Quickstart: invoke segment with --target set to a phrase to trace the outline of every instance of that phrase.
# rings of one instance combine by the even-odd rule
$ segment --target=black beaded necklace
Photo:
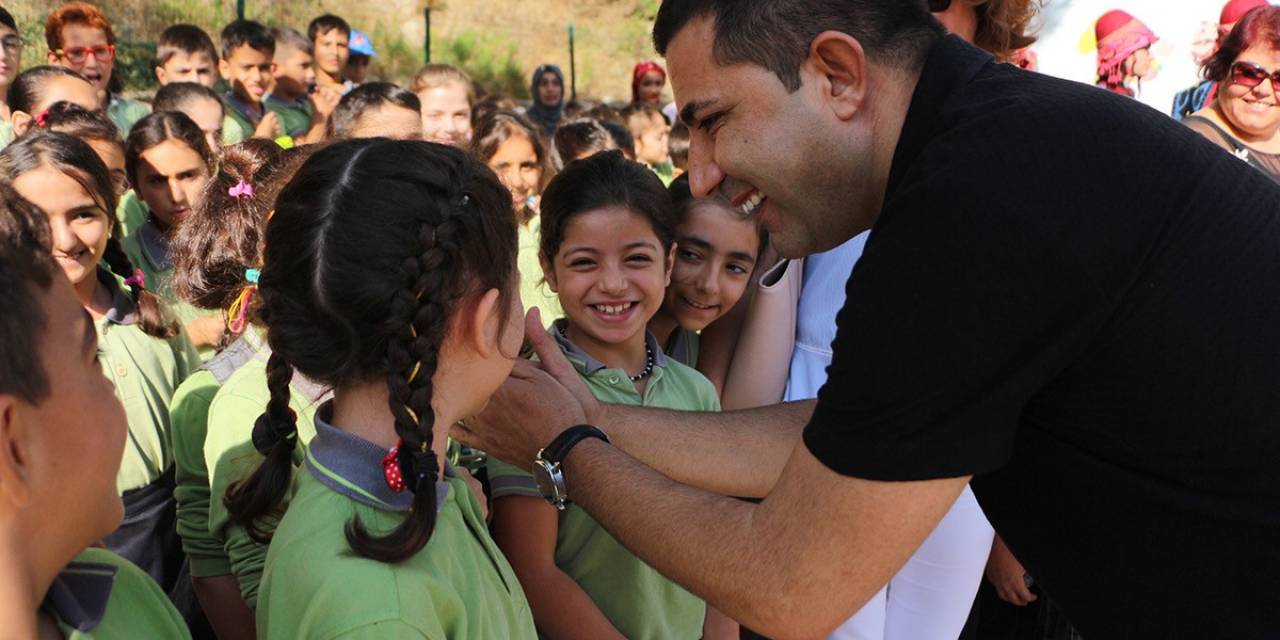
[[[651,349],[646,343],[646,366],[641,372],[633,376],[629,376],[630,381],[634,382],[638,382],[648,377],[652,373],[654,366],[654,357]]]

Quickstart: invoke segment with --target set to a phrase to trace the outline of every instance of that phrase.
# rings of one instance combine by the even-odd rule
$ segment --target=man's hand
[[[525,360],[517,360],[509,378],[490,400],[487,407],[477,416],[467,418],[462,425],[455,426],[452,435],[464,444],[486,452],[491,456],[520,467],[531,465],[538,452],[565,429],[589,421],[580,400],[588,397],[599,415],[599,404],[542,326],[539,314],[533,309],[526,319],[526,334],[543,362],[537,363]]]
[[[276,113],[268,110],[256,126],[252,137],[269,139],[273,140],[281,135],[281,129],[278,117]]]
[[[987,578],[992,584],[1002,600],[1019,607],[1025,606],[1037,600],[1037,596],[1031,592],[1026,583],[1026,570],[997,535],[994,539],[992,548],[985,572]]]
[[[313,123],[327,121],[331,114],[342,97],[341,93],[329,87],[319,87],[309,96],[314,108],[313,115]]]

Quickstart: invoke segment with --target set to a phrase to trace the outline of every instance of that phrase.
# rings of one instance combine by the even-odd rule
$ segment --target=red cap
[[[1130,22],[1134,20],[1133,16],[1122,10],[1117,9],[1109,11],[1101,16],[1097,21],[1095,27],[1096,40],[1100,42],[1105,38]]]
[[[1268,0],[1231,0],[1223,6],[1219,20],[1219,25],[1230,25],[1236,23],[1246,14],[1253,9],[1264,6],[1269,6]]]

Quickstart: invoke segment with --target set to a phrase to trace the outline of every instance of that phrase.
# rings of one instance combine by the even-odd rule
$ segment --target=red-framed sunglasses
[[[1251,62],[1237,61],[1230,66],[1230,78],[1232,83],[1241,85],[1250,88],[1256,87],[1269,78],[1274,92],[1280,98],[1280,70],[1273,72],[1269,72],[1261,66]]]
[[[54,54],[64,58],[69,62],[73,64],[78,65],[85,63],[90,53],[100,62],[108,62],[114,59],[116,52],[115,45],[99,45],[91,47],[73,47],[54,51]]]

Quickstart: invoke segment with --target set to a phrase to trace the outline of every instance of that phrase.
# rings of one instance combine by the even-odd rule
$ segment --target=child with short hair
[[[182,301],[172,289],[173,258],[170,242],[175,230],[199,203],[199,198],[217,162],[206,143],[203,132],[182,112],[156,111],[139,122],[127,138],[125,159],[127,174],[137,196],[147,208],[147,220],[123,240],[124,250],[145,275],[147,284],[173,311],[204,359],[211,357],[222,336],[223,328],[220,320]]]
[[[473,81],[465,71],[452,65],[428,64],[417,71],[409,88],[419,99],[422,106],[422,118],[423,136],[427,141],[463,147],[470,142],[472,134],[472,108],[475,102],[475,91]]]
[[[168,27],[162,32],[157,42],[157,49],[155,59],[155,74],[160,85],[164,86],[179,82],[195,83],[212,89],[217,82],[218,55],[213,42],[209,35],[200,27],[189,24],[176,24]]]
[[[350,54],[349,43],[352,30],[348,23],[340,17],[332,14],[324,14],[312,20],[308,27],[307,36],[312,42],[317,86],[329,88],[343,95],[355,88],[355,84],[345,78],[344,71]]]
[[[489,535],[478,497],[444,460],[447,426],[479,411],[511,372],[523,335],[515,272],[515,226],[506,192],[491,173],[460,150],[418,141],[359,139],[332,144],[313,155],[277,199],[276,213],[267,226],[265,257],[258,287],[272,353],[267,365],[270,400],[254,427],[253,445],[268,458],[232,496],[233,512],[278,513],[278,504],[290,492],[292,461],[302,426],[288,406],[289,383],[295,372],[334,390],[334,397],[315,413],[314,431],[287,508],[271,539],[256,610],[259,637],[396,637],[533,639],[536,635],[528,605],[513,571]]]
[[[266,220],[277,194],[314,147],[299,147],[286,151],[270,140],[252,139],[225,149],[218,171],[206,187],[201,203],[173,237],[175,260],[174,288],[184,300],[199,308],[219,311],[226,323],[225,347],[177,389],[171,407],[178,533],[191,562],[191,573],[196,594],[219,637],[254,637],[253,613],[240,586],[251,581],[244,567],[255,566],[258,575],[266,549],[239,530],[224,526],[226,509],[222,499],[226,486],[248,474],[226,477],[233,458],[222,454],[249,440],[253,421],[265,402],[265,331],[258,316],[255,274],[262,264],[261,254]],[[243,397],[252,409],[247,416],[229,409]],[[218,449],[213,470],[206,461],[206,450]],[[247,594],[256,597],[257,574]],[[227,391],[215,411],[214,404],[222,389]],[[254,375],[240,373],[252,368]],[[255,555],[256,562],[245,561]]]
[[[231,88],[223,98],[234,125],[224,129],[224,144],[233,144],[252,137],[274,139],[280,135],[280,123],[277,115],[265,108],[263,101],[271,82],[275,43],[271,31],[262,24],[248,20],[238,20],[226,25],[221,34],[222,59],[219,63],[219,73]]]
[[[673,169],[669,155],[668,141],[670,128],[665,117],[658,108],[646,102],[635,102],[623,110],[622,117],[633,138],[635,146],[635,159],[649,166],[662,180],[665,185],[669,185],[674,178]]]
[[[125,504],[125,519],[119,528],[105,538],[106,546],[139,565],[167,590],[180,609],[190,615],[194,610],[183,555],[173,527],[172,452],[170,444],[169,403],[178,384],[199,364],[199,359],[179,327],[170,321],[161,302],[144,288],[144,279],[122,249],[115,223],[115,193],[105,166],[88,144],[67,134],[41,131],[27,135],[0,152],[0,177],[10,182],[16,191],[43,211],[54,231],[51,250],[83,307],[93,319],[102,371],[111,381],[127,415],[129,435],[115,485]]]
[[[693,411],[719,411],[715,388],[696,371],[668,357],[646,325],[661,306],[671,276],[674,234],[672,202],[654,173],[616,152],[605,152],[572,163],[547,186],[542,207],[541,259],[547,282],[559,295],[566,317],[553,324],[552,335],[595,396],[605,402]],[[706,616],[705,603],[637,558],[578,506],[571,503],[560,510],[546,502],[522,460],[518,467],[490,458],[488,469],[492,489],[494,538],[512,563],[528,597],[541,633],[545,636],[648,639],[701,637]]]
[[[329,117],[327,138],[331,140],[350,138],[383,137],[406,140],[420,140],[422,135],[419,99],[413,93],[392,83],[374,82],[359,86],[344,95]]]
[[[316,87],[316,74],[313,61],[313,44],[304,35],[293,29],[285,27],[272,29],[276,45],[273,64],[274,85],[264,101],[267,108],[278,115],[284,134],[290,136],[298,143],[313,143],[323,141],[328,120],[342,95],[327,87]]]
[[[577,118],[561,124],[553,137],[551,155],[553,166],[557,171],[562,170],[570,162],[604,151],[614,150],[618,148],[611,134],[598,121],[588,118]]]
[[[114,486],[128,432],[125,413],[99,363],[99,341],[89,317],[50,253],[51,235],[46,215],[6,185],[0,185],[0,280],[6,284],[0,290],[0,371],[0,446],[8,454],[0,457],[0,563],[7,568],[0,577],[0,619],[10,637],[190,638],[183,620],[154,581],[126,559],[93,545],[120,526],[123,508]]]
[[[516,214],[519,235],[518,268],[521,277],[520,288],[521,299],[526,308],[538,307],[545,322],[551,322],[562,314],[558,297],[545,285],[538,257],[540,229],[539,205],[542,191],[550,177],[549,158],[541,136],[533,123],[520,115],[509,111],[498,111],[479,123],[471,147],[472,154],[491,168],[509,191]]]
[[[97,93],[98,105],[105,110],[122,133],[126,134],[134,124],[149,112],[145,103],[125,98],[110,88],[116,55],[116,39],[110,23],[100,9],[85,2],[75,1],[64,4],[53,11],[46,21],[45,35],[48,48],[48,63],[64,66],[81,74],[93,85]]]
[[[357,87],[367,81],[372,58],[377,57],[371,38],[367,34],[352,28],[348,43],[348,58],[343,69],[344,76]]]
[[[175,82],[164,86],[157,92],[153,100],[153,110],[180,112],[189,117],[202,131],[210,150],[214,155],[218,155],[222,147],[223,128],[228,118],[224,104],[213,90],[203,85],[189,82]]]
[[[7,99],[11,112],[9,121],[15,138],[20,137],[29,131],[40,126],[48,109],[57,102],[69,102],[91,111],[102,111],[93,87],[82,75],[65,67],[49,65],[43,65],[27,69],[17,75],[8,88]]]

